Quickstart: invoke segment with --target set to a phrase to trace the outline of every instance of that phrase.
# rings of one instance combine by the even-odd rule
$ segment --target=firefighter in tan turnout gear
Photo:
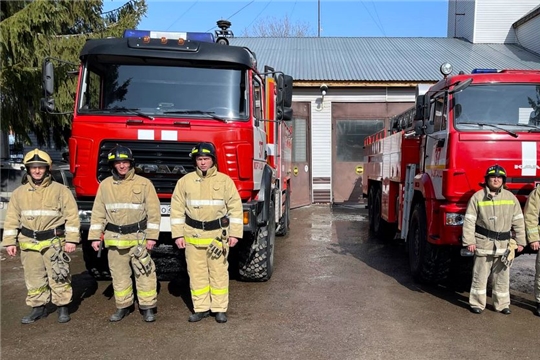
[[[524,210],[525,224],[527,236],[527,240],[532,250],[537,251],[540,249],[540,236],[539,232],[540,224],[540,186],[537,186],[529,195]],[[534,290],[537,307],[535,313],[536,315],[540,316],[540,251],[536,258],[536,271],[534,283]]]
[[[118,145],[108,153],[108,161],[112,171],[112,175],[101,182],[93,205],[90,229],[88,239],[92,241],[92,247],[98,252],[103,243],[108,250],[108,259],[116,303],[117,311],[108,319],[112,322],[120,321],[133,310],[134,299],[132,277],[134,272],[139,309],[142,313],[144,321],[149,322],[155,321],[155,309],[157,301],[157,281],[155,264],[151,258],[149,252],[155,245],[159,235],[161,217],[159,200],[155,189],[150,180],[135,174],[134,161],[131,149]]]
[[[504,188],[506,181],[506,171],[500,165],[495,165],[488,168],[485,175],[484,188],[476,192],[469,201],[465,216],[463,227],[463,245],[470,251],[475,253],[472,284],[470,289],[469,304],[473,313],[480,314],[486,308],[486,296],[488,277],[492,274],[492,291],[493,303],[495,310],[507,315],[511,313],[510,309],[509,276],[511,262],[515,255],[515,250],[521,252],[526,244],[523,214],[518,200],[512,193]],[[515,232],[515,239],[512,239],[512,231]]]
[[[68,306],[72,299],[71,277],[69,270],[69,257],[66,253],[73,252],[80,240],[79,231],[80,225],[77,204],[71,192],[66,186],[53,181],[50,172],[52,160],[46,152],[36,149],[26,154],[23,161],[28,173],[21,186],[13,191],[7,211],[4,227],[3,245],[10,256],[15,256],[17,252],[17,241],[21,251],[21,257],[27,290],[26,303],[33,308],[30,314],[22,318],[21,323],[28,324],[47,316],[46,304],[51,300],[58,308],[58,322],[63,323],[70,321]]]
[[[177,246],[185,251],[194,311],[189,318],[189,322],[197,322],[208,316],[213,312],[218,323],[225,323],[227,319],[229,278],[227,257],[229,253],[229,247],[235,246],[243,234],[243,224],[242,220],[243,210],[241,199],[232,179],[217,170],[215,147],[209,143],[200,143],[190,152],[197,170],[186,175],[177,182],[171,201],[171,224],[172,236]]]

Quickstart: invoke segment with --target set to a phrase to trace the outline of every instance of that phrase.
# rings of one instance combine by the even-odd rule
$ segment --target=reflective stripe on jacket
[[[63,226],[65,227],[65,241],[78,244],[80,240],[79,228],[80,224],[77,205],[72,193],[66,186],[51,180],[50,175],[45,178],[40,186],[35,185],[30,175],[27,175],[27,182],[13,191],[8,207],[4,224],[3,246],[16,245],[17,239],[22,250],[34,250],[39,251],[52,245],[50,240],[36,242],[18,232],[21,227],[37,231],[51,230]]]
[[[146,239],[158,240],[161,219],[159,198],[151,181],[141,176],[135,174],[135,169],[131,169],[123,180],[117,180],[112,176],[103,180],[100,185],[93,205],[90,229],[88,240],[99,240],[107,223],[121,226],[137,223],[147,218]],[[105,245],[117,247],[123,249],[135,246],[142,238],[142,233],[121,234],[105,230],[104,237]]]
[[[525,224],[528,244],[529,243],[540,241],[539,229],[540,205],[540,186],[537,186],[529,195],[524,210]]]
[[[221,236],[221,229],[213,230],[205,230],[197,229],[185,224],[185,214],[197,221],[210,221],[218,219],[226,215],[229,217],[230,225],[228,231],[228,236],[239,238],[243,237],[243,208],[241,199],[233,180],[228,175],[218,172],[215,166],[208,170],[205,177],[199,169],[184,176],[177,183],[171,199],[171,230],[173,239],[180,237],[185,237],[186,242],[199,247],[207,247],[214,238]]]
[[[469,201],[466,212],[463,227],[463,246],[476,245],[477,249],[476,254],[481,256],[490,255],[498,256],[503,255],[507,248],[509,240],[500,240],[490,239],[483,235],[476,233],[475,229],[477,225],[494,232],[507,232],[511,230],[515,231],[515,238],[518,245],[526,246],[525,233],[525,227],[522,209],[517,198],[508,190],[502,189],[492,197],[489,194],[489,189],[487,188],[477,191]]]

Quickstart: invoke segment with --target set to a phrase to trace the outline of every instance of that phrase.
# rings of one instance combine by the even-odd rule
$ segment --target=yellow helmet
[[[51,167],[52,165],[52,160],[50,156],[45,152],[36,148],[36,149],[33,150],[29,152],[24,156],[23,163],[26,167],[29,167],[33,165],[38,166],[46,166]]]

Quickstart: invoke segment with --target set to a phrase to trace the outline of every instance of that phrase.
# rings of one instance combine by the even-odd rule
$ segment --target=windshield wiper
[[[133,108],[119,107],[112,107],[114,108],[104,109],[104,111],[117,112],[124,112],[138,115],[138,116],[152,120],[154,120],[154,117],[144,113],[140,111],[136,108],[132,109]]]
[[[167,114],[186,114],[201,115],[205,115],[212,118],[212,119],[219,120],[225,122],[229,121],[228,120],[228,119],[215,115],[215,112],[196,110],[176,110],[172,111],[165,111],[162,113]]]
[[[507,133],[513,137],[516,138],[519,136],[514,132],[509,130],[502,127],[497,124],[486,123],[462,122],[457,125],[465,124],[472,125],[485,126],[489,126],[503,131]],[[499,124],[500,125],[508,125],[506,124]]]
[[[528,132],[532,132],[536,130],[540,131],[540,127],[535,125],[519,123],[517,124],[513,124],[516,126],[528,127],[531,128]]]

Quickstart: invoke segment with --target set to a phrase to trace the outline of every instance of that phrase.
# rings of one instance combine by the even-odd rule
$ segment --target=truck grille
[[[184,175],[195,170],[193,162],[189,156],[192,149],[198,143],[190,142],[148,141],[103,141],[100,147],[97,176],[100,182],[111,174],[108,162],[107,156],[110,150],[117,145],[125,146],[131,149],[135,160],[136,173],[151,180],[158,194],[172,194],[178,180]]]

